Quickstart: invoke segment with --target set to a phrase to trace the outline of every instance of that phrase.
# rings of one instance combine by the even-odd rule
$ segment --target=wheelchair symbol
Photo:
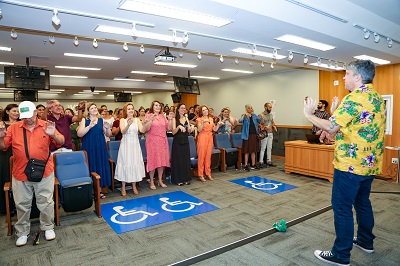
[[[197,203],[192,202],[188,201],[180,201],[180,200],[172,202],[168,202],[169,198],[160,198],[160,202],[161,201],[165,203],[161,206],[163,210],[170,212],[183,212],[191,210],[196,206],[199,206],[203,204],[203,202]],[[189,207],[185,209],[181,209],[177,210],[169,209],[168,206],[176,206],[181,205],[183,204],[189,204]]]
[[[145,220],[150,216],[154,216],[158,214],[158,213],[159,212],[151,213],[144,211],[130,210],[126,211],[122,211],[122,209],[125,207],[121,206],[116,206],[112,208],[116,211],[116,212],[111,218],[110,220],[115,223],[120,224],[132,224],[141,222]],[[124,217],[134,215],[136,214],[142,214],[142,216],[141,218],[137,220],[127,221],[121,221],[116,218],[120,216]]]
[[[251,181],[245,181],[245,183],[251,184],[252,188],[260,190],[273,190],[278,188],[283,183],[274,183],[268,182],[266,183],[262,182],[258,183],[254,183]]]

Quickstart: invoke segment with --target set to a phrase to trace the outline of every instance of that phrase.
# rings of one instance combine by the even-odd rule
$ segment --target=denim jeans
[[[264,162],[264,158],[265,150],[267,151],[267,163],[270,163],[271,161],[271,155],[273,139],[273,133],[268,133],[268,136],[261,140],[261,145],[259,158],[259,162],[262,163]]]
[[[341,171],[335,169],[332,190],[332,197],[331,201],[334,214],[334,223],[336,234],[336,239],[332,251],[333,255],[337,258],[347,262],[350,260],[350,252],[353,246],[354,226],[354,222],[352,208],[354,206],[356,213],[356,219],[358,224],[357,237],[359,243],[368,248],[373,248],[373,241],[375,237],[372,232],[374,224],[374,218],[371,203],[369,198],[372,181],[374,180],[374,176],[363,176]]]

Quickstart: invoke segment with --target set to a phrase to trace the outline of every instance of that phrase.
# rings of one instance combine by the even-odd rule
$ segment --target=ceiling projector
[[[161,51],[157,54],[155,56],[155,62],[173,62],[177,61],[177,57],[173,55],[169,52],[169,48],[167,46],[166,49]]]

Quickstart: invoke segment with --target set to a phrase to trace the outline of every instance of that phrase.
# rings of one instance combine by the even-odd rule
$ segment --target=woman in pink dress
[[[164,115],[161,110],[161,102],[157,101],[153,101],[148,114],[146,114],[145,121],[144,123],[146,131],[148,131],[146,139],[147,163],[146,169],[149,173],[150,179],[150,189],[156,189],[154,182],[154,178],[155,172],[157,169],[158,177],[158,186],[165,188],[167,186],[163,183],[162,179],[164,168],[170,166],[170,155],[169,148],[166,131],[172,129],[172,122],[173,114],[168,114],[168,120]]]

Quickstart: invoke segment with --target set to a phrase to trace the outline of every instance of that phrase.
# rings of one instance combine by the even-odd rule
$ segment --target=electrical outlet
[[[392,164],[398,164],[398,158],[392,158]]]

